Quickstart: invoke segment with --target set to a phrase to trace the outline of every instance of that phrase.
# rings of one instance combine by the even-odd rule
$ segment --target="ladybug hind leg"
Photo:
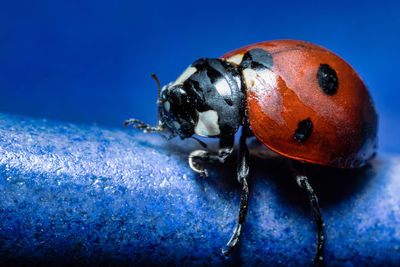
[[[195,150],[190,153],[188,157],[188,162],[191,169],[196,172],[200,173],[201,176],[207,177],[209,172],[202,166],[207,163],[217,162],[224,163],[227,158],[231,155],[233,151],[234,141],[234,135],[231,136],[221,137],[220,141],[218,153],[213,153],[203,150]]]
[[[249,191],[247,180],[249,173],[249,152],[246,143],[246,134],[243,132],[246,131],[242,129],[242,134],[240,139],[239,152],[239,159],[237,173],[237,178],[242,187],[240,203],[239,213],[236,226],[232,235],[226,246],[226,248],[222,249],[223,254],[228,256],[234,248],[238,243],[241,235],[242,226],[245,221],[246,216],[248,207],[248,203]]]
[[[318,235],[318,241],[316,249],[316,254],[313,261],[318,263],[323,261],[322,255],[324,247],[324,240],[325,240],[323,228],[324,224],[322,219],[322,215],[320,209],[317,197],[309,181],[307,176],[305,175],[305,171],[299,162],[291,160],[291,168],[294,174],[298,186],[306,192],[308,196],[309,200],[314,216],[316,223]]]

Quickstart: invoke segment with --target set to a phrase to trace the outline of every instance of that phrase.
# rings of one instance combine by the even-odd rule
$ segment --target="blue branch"
[[[256,155],[260,150],[252,149],[249,211],[241,242],[230,257],[222,256],[221,249],[228,240],[234,227],[238,209],[240,188],[236,181],[234,157],[224,165],[213,165],[206,180],[190,170],[187,165],[186,156],[193,149],[200,147],[191,140],[166,142],[156,135],[145,135],[131,129],[112,129],[55,122],[0,113],[0,263],[92,263],[131,263],[220,265],[225,264],[308,265],[315,254],[316,229],[307,198],[296,185],[283,158],[277,156],[265,158]],[[380,155],[365,169],[346,171],[312,166],[308,167],[314,189],[319,196],[325,223],[326,240],[325,259],[330,265],[374,265],[400,263],[400,156]]]

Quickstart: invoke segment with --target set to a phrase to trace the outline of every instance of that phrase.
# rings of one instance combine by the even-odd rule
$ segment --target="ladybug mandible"
[[[195,134],[204,137],[220,138],[220,146],[218,153],[196,150],[189,154],[189,165],[195,171],[205,176],[207,172],[200,163],[217,161],[224,162],[233,152],[234,136],[240,125],[242,129],[240,140],[237,178],[242,187],[238,220],[232,236],[223,252],[227,256],[238,243],[247,211],[249,190],[247,180],[249,172],[249,154],[245,139],[254,135],[269,149],[292,160],[291,164],[294,175],[298,184],[308,195],[316,222],[318,233],[318,242],[314,261],[321,261],[324,244],[323,222],[317,198],[301,165],[305,162],[340,168],[354,168],[361,167],[374,157],[376,148],[377,116],[372,100],[364,83],[352,67],[342,59],[327,49],[308,42],[291,40],[276,40],[249,45],[230,52],[219,58],[201,58],[192,64],[173,82],[160,89],[158,103],[159,107],[158,124],[154,127],[135,119],[126,120],[125,126],[131,124],[147,133],[154,132],[169,132],[169,138],[177,136],[183,139],[191,137]]]

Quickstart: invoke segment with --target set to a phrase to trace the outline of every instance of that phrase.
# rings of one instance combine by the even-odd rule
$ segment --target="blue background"
[[[98,1],[43,1],[1,1],[0,10],[0,111],[88,124],[95,123],[106,126],[121,127],[123,120],[133,116],[151,123],[156,123],[156,109],[157,87],[149,74],[156,73],[163,84],[175,79],[188,64],[201,57],[218,57],[226,52],[245,45],[261,41],[276,39],[296,39],[310,41],[328,48],[343,57],[356,69],[369,87],[380,116],[380,150],[388,152],[400,152],[399,101],[400,94],[398,76],[400,29],[400,3],[395,1],[292,1],[252,1],[246,5],[244,1]]]

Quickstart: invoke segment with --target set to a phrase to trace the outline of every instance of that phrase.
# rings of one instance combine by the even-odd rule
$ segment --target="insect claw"
[[[199,159],[201,160],[208,156],[208,152],[207,152],[203,150],[196,150],[191,152],[188,158],[189,165],[192,170],[198,173],[203,177],[206,178],[208,175],[208,173],[206,169],[202,168],[198,162],[195,162],[195,159]]]
[[[126,127],[132,124],[138,123],[140,125],[144,125],[144,123],[136,119],[129,119],[124,122],[124,127]],[[137,125],[132,126],[136,128],[137,128]]]
[[[200,175],[201,177],[206,178],[208,177],[208,171],[206,169],[202,169],[204,170],[201,170]]]

